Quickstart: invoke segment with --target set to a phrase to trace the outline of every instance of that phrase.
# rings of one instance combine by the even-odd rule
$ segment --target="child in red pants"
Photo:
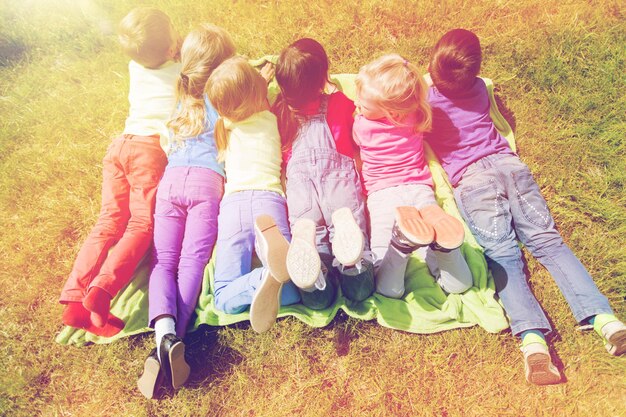
[[[113,140],[103,160],[102,208],[96,224],[80,249],[69,277],[61,293],[60,302],[66,305],[62,318],[63,323],[107,338],[119,332],[124,326],[124,322],[110,313],[110,301],[129,282],[137,265],[151,244],[153,233],[153,218],[157,186],[167,163],[167,158],[161,143],[167,144],[168,132],[166,124],[173,109],[175,81],[180,72],[180,64],[176,63],[180,48],[180,40],[168,16],[160,10],[147,7],[139,7],[130,12],[119,24],[119,39],[123,49],[131,59],[129,66],[130,81],[129,92],[130,109],[123,134]]]

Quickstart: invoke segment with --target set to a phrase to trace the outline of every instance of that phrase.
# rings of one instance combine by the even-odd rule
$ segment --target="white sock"
[[[171,316],[164,316],[164,317],[157,319],[154,324],[156,342],[157,354],[160,360],[160,347],[162,338],[167,334],[176,334],[175,325],[175,319]]]

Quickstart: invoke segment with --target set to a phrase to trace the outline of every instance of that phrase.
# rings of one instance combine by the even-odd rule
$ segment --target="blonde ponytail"
[[[217,158],[218,162],[223,162],[225,159],[225,155],[228,145],[228,134],[223,117],[220,116],[216,123],[214,132],[216,147],[218,151],[218,155]]]
[[[168,125],[172,132],[173,141],[180,142],[188,138],[197,136],[205,130],[206,116],[203,94],[206,83],[213,70],[222,62],[235,54],[235,46],[229,34],[224,29],[208,24],[202,24],[186,37],[181,48],[181,73],[177,81],[176,94],[177,107]]]

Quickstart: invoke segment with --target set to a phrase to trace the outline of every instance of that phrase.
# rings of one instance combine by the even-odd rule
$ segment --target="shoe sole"
[[[561,377],[556,368],[551,361],[550,355],[545,353],[532,353],[526,359],[526,380],[536,385],[548,385],[560,383]]]
[[[139,390],[146,398],[150,399],[154,398],[158,384],[160,375],[160,364],[157,359],[152,357],[148,357],[144,364],[144,370],[137,382],[137,386]]]
[[[363,233],[354,218],[352,211],[346,207],[335,210],[332,214],[332,220],[334,228],[334,234],[332,244],[332,251],[335,258],[344,266],[352,266],[361,260],[364,247],[364,238]]]
[[[407,206],[395,207],[395,215],[397,226],[405,237],[410,240],[413,244],[421,246],[429,245],[434,240],[434,231],[431,226],[424,222],[418,211],[415,207]]]
[[[616,356],[623,355],[626,351],[626,329],[616,331],[612,336],[606,339],[605,347],[610,354]]]
[[[315,283],[318,277],[321,267],[321,261],[315,245],[316,227],[314,221],[307,219],[300,219],[294,225],[292,229],[292,239],[287,254],[286,261],[287,271],[293,283],[300,288],[305,289],[311,288]]]
[[[432,227],[434,231],[434,241],[442,248],[446,250],[452,250],[461,246],[464,240],[464,229],[462,223],[457,219],[449,215],[439,205],[430,205],[419,210],[420,215],[424,221]]]
[[[250,308],[250,320],[251,326],[256,333],[263,333],[269,330],[275,323],[278,313],[280,302],[282,283],[278,281],[269,273],[267,273],[253,297]]]
[[[268,215],[260,215],[255,220],[256,236],[264,240],[264,246],[267,252],[264,257],[267,263],[266,267],[269,269],[271,275],[278,281],[282,283],[286,282],[290,279],[286,264],[286,259],[289,248],[289,244],[278,228],[273,218]]]
[[[185,345],[181,341],[171,346],[168,357],[169,359],[172,387],[176,390],[187,381],[190,373],[190,368],[185,359]]]

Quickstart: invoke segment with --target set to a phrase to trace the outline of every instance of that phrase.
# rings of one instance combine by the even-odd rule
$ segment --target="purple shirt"
[[[449,98],[441,94],[434,86],[429,89],[429,95],[428,99],[432,109],[433,123],[431,132],[424,137],[439,159],[453,186],[458,184],[468,166],[486,156],[493,154],[508,154],[515,155],[505,138],[500,135],[494,125],[490,116],[490,104],[488,92],[484,81],[477,77],[474,85],[468,92],[459,97]]]
[[[415,132],[415,116],[410,116],[405,120],[406,126],[396,126],[386,119],[370,120],[359,114],[355,118],[353,129],[354,142],[360,147],[360,154],[362,161],[362,174],[367,195],[381,189],[406,184],[423,184],[433,187],[432,177],[424,156],[423,141],[423,134]]]

